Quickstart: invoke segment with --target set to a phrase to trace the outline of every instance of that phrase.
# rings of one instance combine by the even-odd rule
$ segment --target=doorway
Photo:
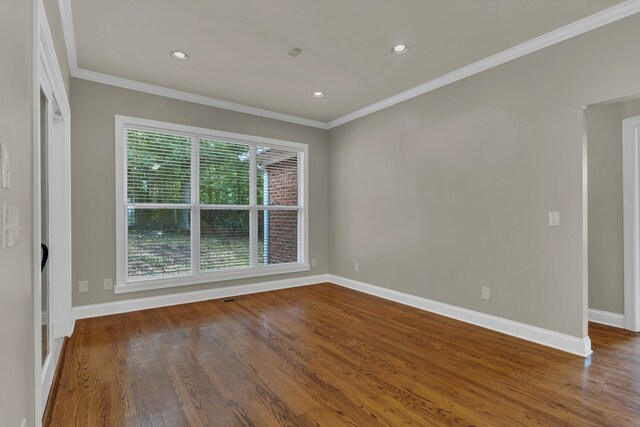
[[[586,195],[588,204],[588,320],[593,322],[636,331],[640,330],[638,278],[640,249],[638,206],[639,201],[638,192],[640,187],[638,167],[639,159],[638,126],[640,122],[640,98],[635,96],[588,105],[585,111],[588,160],[588,191]]]
[[[35,379],[35,394],[36,426],[40,425],[50,392],[54,374],[57,367],[64,337],[71,335],[73,326],[71,307],[71,248],[70,109],[68,99],[50,35],[43,6],[40,1],[38,12],[38,29],[37,33],[39,59],[34,84],[33,197],[33,267]]]
[[[67,166],[58,150],[64,151],[64,135],[65,121],[54,93],[45,80],[40,87],[39,183],[39,222],[40,230],[39,245],[35,245],[40,256],[36,266],[40,271],[38,287],[40,298],[39,307],[40,355],[42,407],[46,404],[64,337],[70,334],[69,328],[71,280],[70,255],[70,235],[67,225],[68,220],[62,216],[70,214],[68,194],[57,187],[64,187],[64,177],[69,174],[63,169]]]

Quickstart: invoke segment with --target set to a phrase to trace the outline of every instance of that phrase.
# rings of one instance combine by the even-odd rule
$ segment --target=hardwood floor
[[[63,364],[58,362],[54,374],[50,391],[51,396],[55,396],[59,385],[62,368]],[[46,403],[45,408],[43,415],[43,419],[42,424],[46,426],[50,425],[51,416],[53,408],[55,405],[55,399],[48,399]],[[69,338],[65,336],[62,342],[62,347],[60,353],[60,360],[64,360],[65,354],[68,347]]]
[[[588,360],[467,324],[329,284],[324,284],[238,297],[233,303],[216,300],[78,321],[66,355],[52,415],[51,426],[278,426],[474,425],[493,426],[539,425],[611,426],[640,425],[640,335],[612,328],[590,325],[595,354]]]

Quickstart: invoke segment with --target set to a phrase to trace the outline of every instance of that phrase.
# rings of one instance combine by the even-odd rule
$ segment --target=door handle
[[[43,271],[48,259],[49,254],[49,250],[46,244],[41,244],[42,253],[41,260],[41,272]]]

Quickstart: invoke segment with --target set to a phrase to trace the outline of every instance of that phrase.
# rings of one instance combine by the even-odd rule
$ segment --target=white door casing
[[[33,242],[33,289],[34,317],[35,423],[36,427],[41,425],[43,412],[46,405],[54,372],[58,362],[60,351],[61,338],[71,334],[73,327],[71,304],[71,218],[70,153],[70,107],[42,0],[34,0],[34,54],[33,107],[34,111],[33,136]],[[49,264],[50,268],[49,305],[48,314],[51,325],[50,353],[42,365],[41,353],[42,349],[40,268],[41,218],[41,191],[48,191],[40,188],[41,157],[40,148],[40,95],[41,91],[46,95],[50,105],[47,123],[48,171],[49,211],[49,221],[52,225],[49,232],[50,250]]]
[[[623,184],[624,246],[624,305],[625,325],[626,329],[638,332],[640,331],[640,192],[639,172],[640,160],[640,115],[623,120]]]

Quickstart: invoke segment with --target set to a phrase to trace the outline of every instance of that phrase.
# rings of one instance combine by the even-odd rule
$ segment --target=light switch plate
[[[78,292],[80,293],[84,293],[88,292],[88,281],[79,281],[78,284]]]
[[[558,211],[549,211],[549,226],[560,226],[560,212]]]
[[[2,236],[1,235],[2,243],[2,247],[6,248],[14,246],[19,242],[19,231],[21,227],[19,225],[19,209],[17,206],[7,205],[2,205],[2,224],[1,228]]]
[[[0,186],[5,189],[11,188],[11,177],[10,170],[9,154],[8,147],[4,144],[0,143]]]

